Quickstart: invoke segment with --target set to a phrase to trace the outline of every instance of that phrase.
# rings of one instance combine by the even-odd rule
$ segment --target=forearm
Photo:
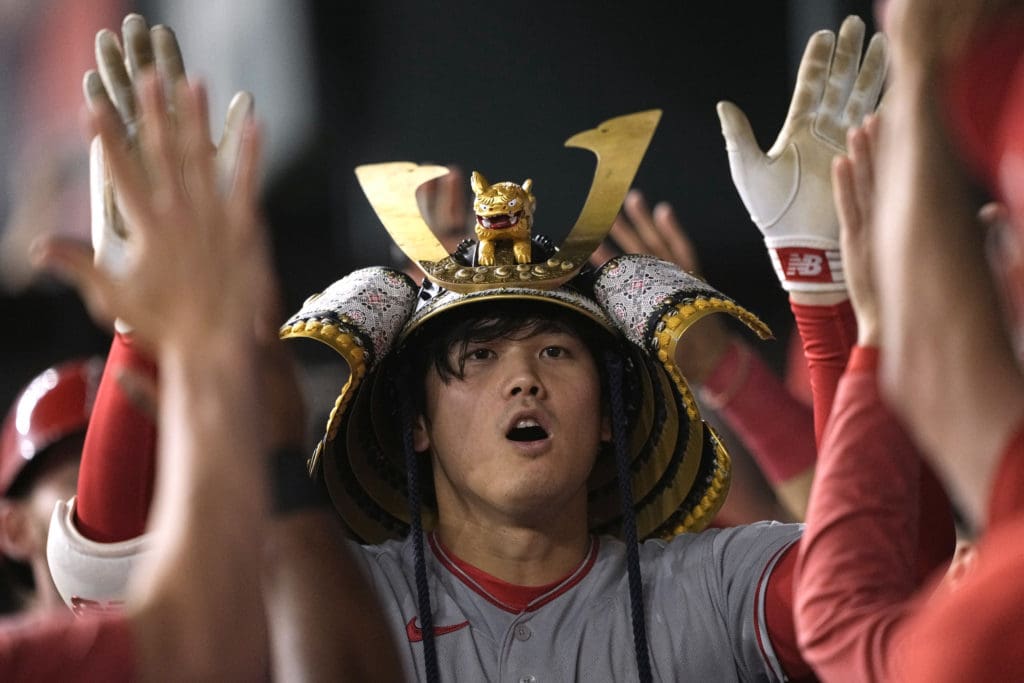
[[[832,422],[822,444],[798,566],[796,610],[797,629],[802,651],[824,680],[898,680],[906,615],[916,610],[924,556],[934,563],[936,552],[921,553],[927,536],[951,539],[948,517],[943,515],[944,501],[921,497],[922,467],[914,448],[896,420],[880,403],[871,352],[857,351],[839,387]],[[953,551],[950,542],[945,555]]]
[[[914,123],[887,131],[904,139],[896,150],[892,148],[882,158],[878,226],[895,226],[877,257],[882,340],[886,353],[883,364],[883,385],[887,395],[972,521],[981,524],[999,454],[1024,411],[1024,384],[1000,315],[983,248],[984,235],[977,222],[968,183],[943,133],[927,85],[908,78],[894,95],[887,121]],[[902,188],[898,195],[890,188]]]
[[[292,513],[270,524],[264,567],[264,597],[271,640],[273,675],[278,680],[333,681],[344,675],[356,680],[402,680],[403,676],[397,653],[372,586],[362,573],[348,547],[333,509],[321,508]]]
[[[141,572],[131,594],[143,676],[158,678],[187,664],[190,675],[212,679],[227,671],[234,677],[260,677],[266,671],[264,611],[259,597],[260,551],[264,537],[266,447],[261,438],[253,355],[240,346],[206,339],[201,350],[175,348],[161,354],[160,435],[161,470],[151,524],[155,541],[151,563]]]
[[[705,405],[715,410],[747,448],[779,499],[797,519],[802,519],[806,511],[807,498],[816,456],[813,421],[810,410],[792,396],[756,352],[737,339],[730,342],[714,370],[707,375],[700,391]]]
[[[76,520],[79,531],[91,540],[103,543],[119,542],[139,536],[144,532],[154,485],[156,432],[152,418],[132,403],[118,382],[118,376],[124,371],[133,371],[155,378],[156,370],[152,361],[119,334],[114,339],[97,395],[83,450],[76,500]]]

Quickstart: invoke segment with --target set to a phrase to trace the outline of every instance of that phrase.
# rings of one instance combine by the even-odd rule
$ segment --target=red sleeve
[[[837,392],[832,417],[822,443],[797,567],[796,624],[803,655],[824,680],[901,680],[902,654],[907,634],[907,617],[917,609],[923,572],[937,568],[937,556],[951,557],[954,538],[948,502],[935,490],[911,441],[881,401],[876,378],[877,350],[856,348]]]
[[[120,614],[88,618],[74,618],[67,612],[53,612],[46,615],[12,619],[0,625],[0,676],[6,683],[48,681],[103,682],[136,680],[133,639],[127,617]]]
[[[791,395],[779,379],[766,365],[757,353],[741,342],[732,342],[715,368],[706,379],[702,388],[702,398],[719,414],[729,427],[741,440],[771,485],[783,482],[813,466],[816,456],[813,419],[810,409]]]
[[[769,638],[774,652],[789,680],[814,680],[813,672],[810,666],[800,653],[793,616],[794,598],[794,578],[799,546],[799,541],[786,549],[774,568],[769,577],[765,595],[765,620]]]
[[[912,636],[908,645],[906,679],[934,683],[969,681],[1024,681],[1024,649],[1019,645],[1020,635],[1024,630],[1024,584],[1021,580],[1024,568],[1024,518],[1019,518],[986,535],[977,548],[977,559],[953,588],[943,587],[930,600],[927,608],[920,611],[908,628]]]
[[[1019,515],[1022,511],[1024,499],[1024,423],[1023,421],[1009,441],[1004,451],[994,477],[994,485],[989,499],[988,528],[994,528],[1002,523]]]
[[[850,351],[856,340],[856,320],[849,300],[830,306],[802,305],[790,302],[803,344],[813,397],[814,424],[816,439],[819,446],[831,411],[836,388],[846,366]]]
[[[117,382],[118,375],[126,368],[156,378],[155,365],[121,335],[117,334],[113,342],[100,384],[84,443],[77,490],[76,521],[81,533],[92,540],[105,543],[117,542],[140,536],[144,531],[153,491],[155,469],[155,426],[151,418],[136,408]]]

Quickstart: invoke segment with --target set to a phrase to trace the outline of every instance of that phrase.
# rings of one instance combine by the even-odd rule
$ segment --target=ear
[[[521,186],[524,191],[528,194],[530,194],[532,189],[533,185],[532,179],[526,179]]]
[[[487,189],[490,185],[484,176],[477,171],[473,171],[471,177],[471,187],[475,195],[479,195]]]
[[[28,517],[24,506],[10,500],[0,500],[0,553],[15,560],[24,561],[31,557],[33,550],[33,546]]]
[[[429,449],[430,445],[430,438],[428,426],[424,416],[421,414],[416,417],[413,427],[413,448],[417,453],[421,453]]]

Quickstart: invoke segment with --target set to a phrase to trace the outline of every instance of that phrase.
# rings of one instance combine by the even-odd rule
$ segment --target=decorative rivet
[[[545,264],[550,268],[557,268],[561,263],[560,259],[556,258],[550,258]]]
[[[528,271],[521,271],[517,274],[520,280],[525,281],[532,279],[532,273]]]
[[[571,270],[575,268],[575,263],[570,260],[566,260],[561,263],[561,268],[563,271],[567,271]]]
[[[533,273],[540,276],[546,275],[548,272],[548,268],[543,265],[536,265],[533,269]]]
[[[472,281],[477,283],[481,283],[485,281],[486,278],[484,274],[480,273],[478,273],[473,276]]]
[[[478,273],[486,273],[489,267],[485,266],[478,266],[473,270]]]
[[[468,278],[472,274],[470,270],[466,268],[463,268],[456,271],[455,276],[458,279],[464,279]]]
[[[528,271],[529,271],[531,267],[530,264],[520,264],[516,265],[516,270],[521,273]]]
[[[508,266],[500,266],[496,268],[494,272],[496,276],[503,277],[508,277],[511,272],[511,268]]]

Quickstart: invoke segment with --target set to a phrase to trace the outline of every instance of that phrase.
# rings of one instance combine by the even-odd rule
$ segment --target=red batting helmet
[[[47,369],[33,379],[22,391],[14,402],[5,419],[0,437],[0,496],[7,495],[15,481],[30,462],[60,440],[85,431],[91,412],[103,366],[102,359],[95,357],[65,362]]]

